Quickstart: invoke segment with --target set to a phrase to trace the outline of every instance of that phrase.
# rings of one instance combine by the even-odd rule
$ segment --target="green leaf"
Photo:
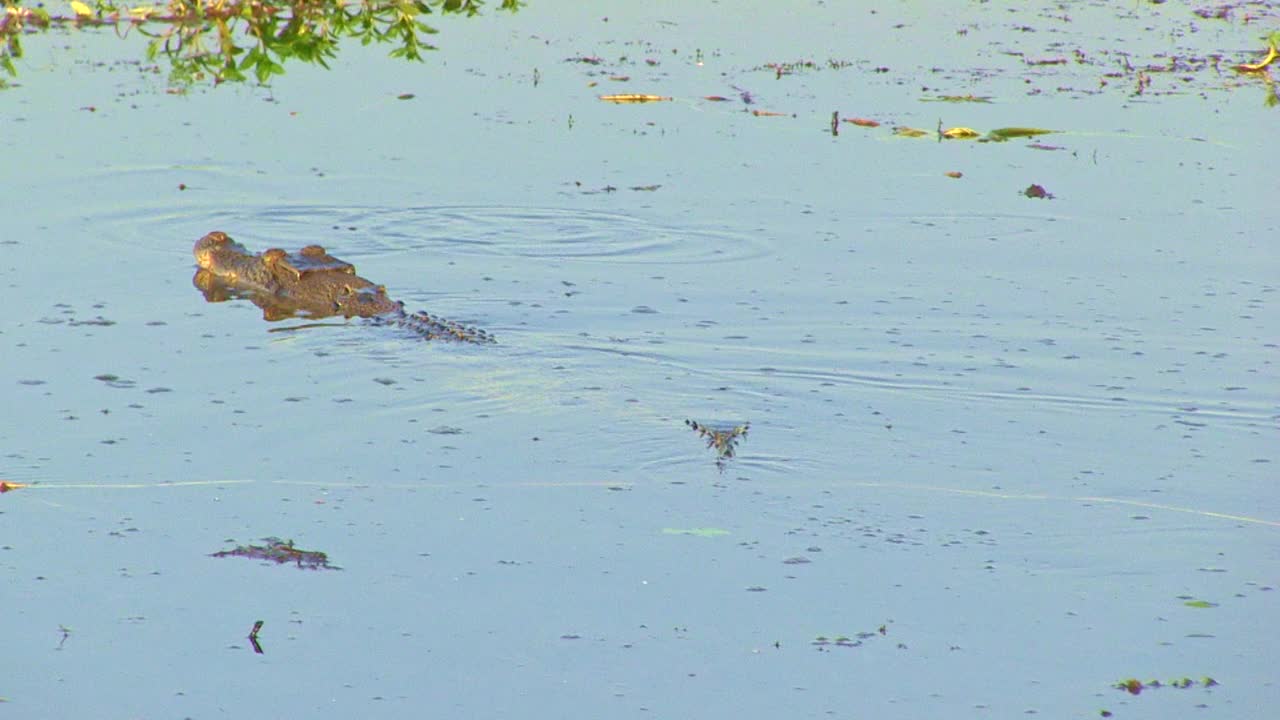
[[[1024,137],[1032,137],[1045,134],[1051,134],[1059,131],[1045,129],[1025,127],[1008,127],[995,129],[988,132],[987,138],[993,141],[1002,142],[1013,138]]]

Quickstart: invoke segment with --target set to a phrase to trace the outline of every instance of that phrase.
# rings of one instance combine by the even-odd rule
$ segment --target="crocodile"
[[[245,297],[263,309],[264,319],[270,321],[301,316],[316,318],[335,316],[367,318],[374,322],[404,327],[427,339],[444,339],[476,343],[496,342],[487,332],[422,312],[406,312],[403,303],[389,298],[385,288],[357,275],[355,266],[332,256],[320,245],[310,245],[292,254],[276,247],[255,255],[222,231],[213,231],[195,242],[193,253],[199,268],[192,283],[202,291],[209,302],[218,302],[234,297]]]

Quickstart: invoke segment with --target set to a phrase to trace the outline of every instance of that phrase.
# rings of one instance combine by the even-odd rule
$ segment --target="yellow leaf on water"
[[[941,133],[944,138],[951,139],[972,139],[980,136],[980,133],[970,128],[962,127],[956,127],[945,130]]]
[[[4,481],[0,481],[0,493],[6,493],[10,491],[23,488],[28,487],[26,484]]]
[[[1270,44],[1268,48],[1268,52],[1265,58],[1261,62],[1254,64],[1240,64],[1233,67],[1240,72],[1259,72],[1265,70],[1269,64],[1273,62],[1278,57],[1280,57],[1280,51],[1277,51],[1276,44]]]
[[[78,0],[71,0],[70,4],[77,17],[88,17],[93,15],[93,11],[86,5]]]
[[[662,96],[643,94],[613,94],[598,96],[603,101],[617,103],[644,103],[662,101],[669,101],[674,98]]]
[[[915,128],[904,126],[894,127],[893,133],[897,136],[917,138],[915,137],[923,137],[929,135],[927,131]]]

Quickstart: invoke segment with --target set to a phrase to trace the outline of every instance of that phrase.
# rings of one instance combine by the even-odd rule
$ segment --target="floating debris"
[[[611,94],[598,96],[600,100],[619,104],[630,104],[645,103],[665,101],[672,101],[673,97],[645,94]]]
[[[258,636],[259,632],[264,625],[264,621],[258,619],[254,624],[248,637],[256,654],[265,654],[258,640]]]
[[[0,494],[9,492],[11,491],[28,487],[28,484],[19,483],[8,481],[0,481]]]
[[[948,139],[972,139],[980,137],[982,135],[975,130],[965,127],[955,127],[940,132],[941,137]]]
[[[904,126],[898,126],[893,129],[893,134],[896,136],[915,138],[928,136],[930,133],[927,131],[915,128]]]
[[[872,128],[878,127],[882,124],[877,121],[865,118],[843,118],[842,121],[848,123],[861,127]]]
[[[1043,186],[1036,184],[1032,184],[1021,193],[1029,198],[1042,199],[1053,199],[1054,195],[1046,190]]]
[[[1002,142],[1013,138],[1024,137],[1034,137],[1039,135],[1056,133],[1058,131],[1046,129],[1025,127],[1008,127],[994,129],[988,132],[983,141]]]
[[[922,98],[922,102],[939,102],[962,103],[968,102],[971,103],[990,103],[992,99],[990,96],[976,96],[969,94],[967,95],[943,95],[926,98]]]
[[[1139,695],[1145,690],[1158,689],[1164,687],[1171,687],[1179,689],[1187,689],[1195,687],[1210,688],[1220,684],[1211,677],[1205,676],[1198,681],[1185,677],[1164,683],[1158,680],[1150,680],[1145,683],[1135,678],[1126,679],[1113,684],[1114,688],[1123,690],[1133,695]]]
[[[220,551],[209,555],[213,557],[242,557],[272,561],[278,564],[295,563],[299,568],[316,569],[331,569],[338,570],[342,568],[329,564],[326,553],[316,551],[307,551],[295,547],[293,540],[284,541],[275,537],[267,537],[262,540],[267,544],[262,546],[252,545],[239,546],[231,550]]]
[[[728,428],[713,428],[692,420],[686,420],[685,424],[707,440],[707,447],[716,449],[717,455],[717,465],[722,467],[725,460],[735,456],[736,448],[739,438],[745,437],[749,429],[749,422]]]
[[[862,646],[864,642],[879,635],[887,636],[887,625],[882,624],[875,632],[868,631],[858,632],[854,636],[840,635],[833,637],[829,637],[821,635],[817,636],[810,644],[820,650],[830,647],[837,647],[852,648]]]

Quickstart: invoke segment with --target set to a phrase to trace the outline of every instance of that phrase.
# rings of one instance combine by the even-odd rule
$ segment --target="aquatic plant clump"
[[[295,547],[293,540],[285,541],[275,537],[262,538],[265,545],[250,545],[238,546],[233,549],[212,553],[210,557],[242,557],[272,561],[278,564],[294,563],[298,568],[315,569],[342,569],[334,565],[330,565],[326,554],[318,551],[309,551]]]
[[[717,454],[716,465],[723,468],[725,460],[735,457],[738,442],[748,434],[750,423],[729,427],[715,428],[696,421],[686,419],[685,424],[707,441],[707,447],[715,450]]]

